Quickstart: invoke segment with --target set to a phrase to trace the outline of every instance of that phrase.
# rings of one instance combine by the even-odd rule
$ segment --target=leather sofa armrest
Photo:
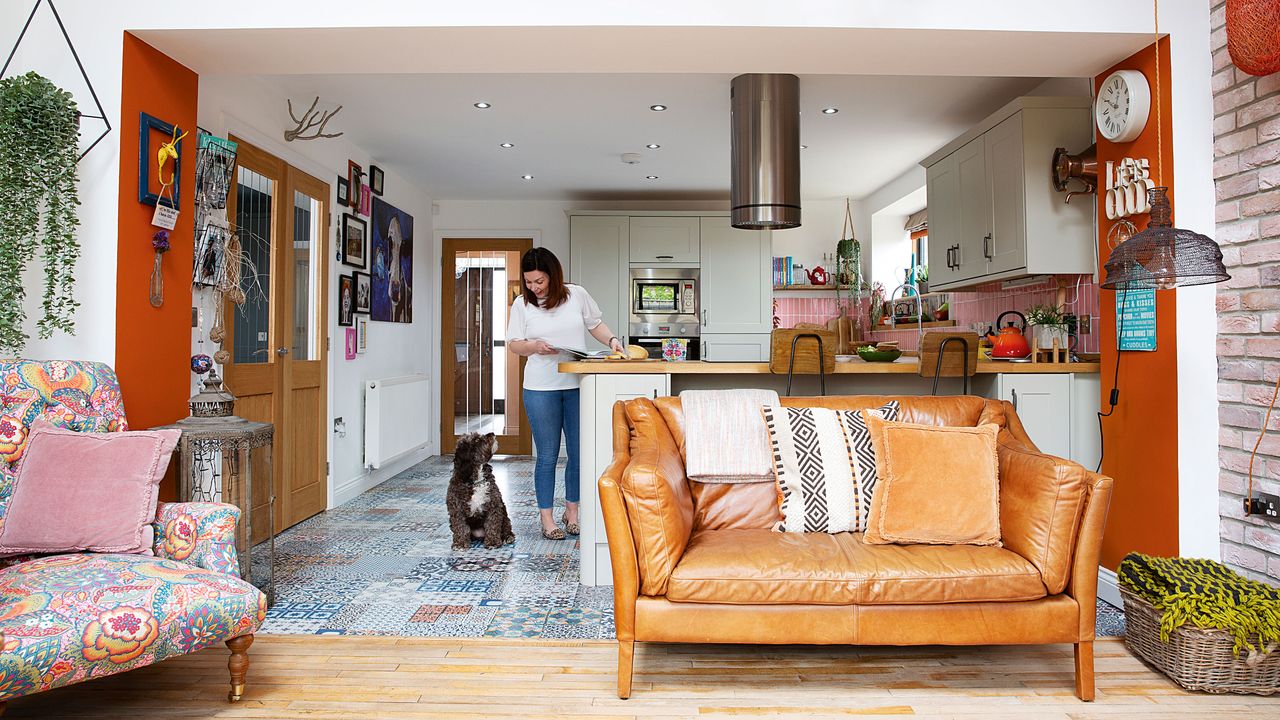
[[[1079,603],[1081,614],[1080,641],[1092,641],[1095,635],[1098,574],[1102,538],[1104,534],[1114,480],[1109,477],[1090,472],[1085,508],[1077,537],[1072,571],[1066,592]]]
[[[635,606],[639,588],[639,571],[635,544],[621,489],[619,484],[630,460],[629,433],[622,402],[618,401],[613,406],[613,459],[598,481],[598,495],[609,546],[613,578],[617,639],[630,640],[634,638],[634,624]]]

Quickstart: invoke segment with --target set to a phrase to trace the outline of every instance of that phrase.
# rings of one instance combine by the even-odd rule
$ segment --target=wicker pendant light
[[[1151,208],[1148,227],[1123,242],[1112,251],[1105,265],[1106,277],[1101,287],[1107,289],[1151,288],[1165,289],[1221,282],[1230,278],[1223,263],[1223,255],[1218,245],[1205,235],[1189,230],[1173,227],[1171,203],[1167,194],[1167,187],[1161,185],[1150,189],[1148,195]],[[1158,0],[1154,0],[1155,20],[1155,92],[1157,144],[1157,167],[1161,182],[1163,158],[1161,116],[1162,97],[1160,79],[1158,16]]]
[[[1230,278],[1223,263],[1223,255],[1218,245],[1208,237],[1192,231],[1173,227],[1171,222],[1172,210],[1165,187],[1154,187],[1149,192],[1151,208],[1148,227],[1117,246],[1111,253],[1105,265],[1106,278],[1101,287],[1108,289],[1141,288],[1170,289],[1180,287],[1220,282]]]

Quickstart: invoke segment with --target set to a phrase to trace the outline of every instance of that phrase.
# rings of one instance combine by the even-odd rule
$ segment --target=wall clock
[[[1150,111],[1151,99],[1150,87],[1144,75],[1137,70],[1119,70],[1108,76],[1100,87],[1094,108],[1095,122],[1100,134],[1109,141],[1117,143],[1129,142],[1137,138],[1146,125]]]

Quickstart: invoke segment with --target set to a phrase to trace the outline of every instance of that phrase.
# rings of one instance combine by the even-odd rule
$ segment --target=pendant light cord
[[[1163,176],[1162,122],[1162,95],[1160,67],[1161,63],[1161,57],[1159,49],[1160,38],[1159,31],[1159,19],[1158,0],[1153,0],[1155,51],[1155,90],[1157,145],[1157,168],[1158,184],[1164,187]]]

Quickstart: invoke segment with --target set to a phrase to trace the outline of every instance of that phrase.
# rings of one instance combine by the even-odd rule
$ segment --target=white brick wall
[[[1218,286],[1219,448],[1220,534],[1223,560],[1251,577],[1275,583],[1280,579],[1280,525],[1244,518],[1242,500],[1246,492],[1249,455],[1257,439],[1280,365],[1280,73],[1260,78],[1245,73],[1232,66],[1226,46],[1225,0],[1211,0],[1211,49],[1213,53],[1214,168],[1217,203],[1217,236],[1232,280]],[[1275,412],[1253,466],[1254,489],[1280,495],[1280,412]]]

